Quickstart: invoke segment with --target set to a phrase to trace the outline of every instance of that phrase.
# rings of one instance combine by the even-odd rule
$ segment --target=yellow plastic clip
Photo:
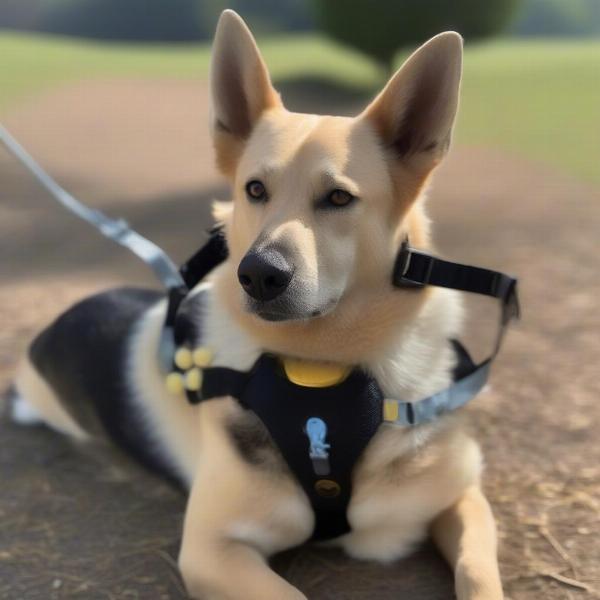
[[[211,349],[204,346],[202,346],[195,349],[192,354],[193,362],[195,366],[203,368],[207,367],[213,362],[214,355]]]
[[[342,382],[349,375],[351,368],[330,363],[308,361],[299,359],[285,358],[283,364],[286,375],[290,381],[300,386],[320,388],[332,386]]]
[[[198,391],[201,389],[203,380],[203,374],[200,368],[194,367],[186,372],[184,381],[185,387],[188,391]]]
[[[176,395],[181,394],[184,390],[184,385],[183,378],[181,374],[176,372],[171,372],[166,376],[165,381],[167,390],[172,394]]]
[[[193,364],[192,352],[188,348],[184,347],[179,347],[175,353],[174,358],[174,362],[177,367],[182,370],[186,370],[192,368]]]
[[[383,414],[384,421],[393,422],[397,420],[399,415],[399,411],[398,402],[394,400],[389,400],[385,399],[384,402],[384,409]]]

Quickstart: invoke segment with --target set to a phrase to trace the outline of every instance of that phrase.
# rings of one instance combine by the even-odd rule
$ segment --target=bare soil
[[[467,409],[487,459],[485,487],[497,517],[500,535],[500,560],[507,595],[511,600],[599,598],[600,594],[600,383],[597,375],[600,362],[599,259],[600,191],[547,167],[485,148],[456,148],[438,174],[429,200],[439,248],[451,258],[512,272],[520,277],[524,317],[519,327],[511,331],[493,373],[491,388]],[[185,499],[179,493],[138,469],[111,449],[82,453],[66,440],[42,428],[20,429],[2,420],[0,430],[0,600],[75,598],[176,599],[185,597],[174,566]],[[179,81],[106,81],[84,83],[59,89],[5,116],[4,122],[52,174],[74,194],[114,215],[124,215],[134,226],[167,249],[179,261],[193,252],[204,238],[211,197],[226,198],[226,189],[213,168],[206,122],[206,90],[202,83]],[[70,303],[101,288],[126,283],[155,285],[147,269],[60,210],[10,157],[0,151],[0,389],[9,386],[17,360],[30,337]],[[308,547],[276,558],[276,567],[312,598],[441,600],[453,597],[448,569],[429,546],[401,564],[383,567],[352,561],[334,552]]]

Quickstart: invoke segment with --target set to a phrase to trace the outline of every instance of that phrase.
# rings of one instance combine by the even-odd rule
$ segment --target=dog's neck
[[[267,352],[312,360],[364,366],[376,376],[386,394],[408,400],[414,400],[443,388],[450,380],[449,374],[454,356],[448,344],[449,339],[456,336],[460,327],[460,301],[456,294],[447,290],[429,289],[420,291],[388,289],[375,290],[349,302],[341,301],[334,311],[326,316],[305,321],[282,323],[268,323],[239,309],[235,301],[238,293],[225,265],[214,276],[208,312],[204,324],[208,327],[210,342],[218,345],[218,353],[229,367],[248,369],[260,353]]]

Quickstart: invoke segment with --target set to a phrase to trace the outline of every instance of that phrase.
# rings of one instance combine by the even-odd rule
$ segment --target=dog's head
[[[227,10],[219,21],[214,44],[211,72],[211,125],[219,168],[233,183],[233,203],[217,208],[217,216],[225,222],[230,250],[228,300],[250,319],[273,322],[273,328],[295,321],[320,320],[353,303],[365,309],[370,289],[391,288],[391,272],[401,236],[409,234],[413,245],[427,245],[427,222],[417,201],[429,174],[447,152],[457,106],[461,73],[462,41],[458,34],[450,32],[435,36],[412,55],[369,106],[355,118],[300,114],[287,111],[274,88],[253,37],[239,15]]]

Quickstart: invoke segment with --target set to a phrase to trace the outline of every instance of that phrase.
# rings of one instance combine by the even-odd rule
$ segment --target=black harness
[[[490,365],[499,350],[505,329],[510,321],[520,316],[515,279],[495,271],[449,262],[413,249],[405,241],[398,252],[391,283],[398,288],[420,288],[431,285],[496,297],[501,303],[501,320],[493,354],[478,365],[474,364],[465,348],[456,340],[450,341],[456,355],[454,382],[449,388],[415,403],[385,398],[376,380],[363,369],[354,368],[340,381],[324,387],[311,387],[294,382],[287,375],[281,358],[267,353],[261,355],[248,372],[217,366],[203,368],[200,389],[186,389],[187,400],[193,404],[227,395],[237,399],[241,406],[254,412],[264,424],[293,474],[307,495],[315,515],[314,539],[334,538],[350,531],[347,510],[352,492],[352,475],[354,466],[382,423],[389,422],[408,427],[426,423],[462,406],[479,392],[488,378]],[[175,346],[192,348],[188,328],[178,323],[178,308],[188,292],[229,255],[221,227],[212,231],[208,241],[180,270],[186,285],[171,289],[163,339],[174,339],[167,352],[173,359]],[[185,375],[185,370],[171,362],[173,372]]]

